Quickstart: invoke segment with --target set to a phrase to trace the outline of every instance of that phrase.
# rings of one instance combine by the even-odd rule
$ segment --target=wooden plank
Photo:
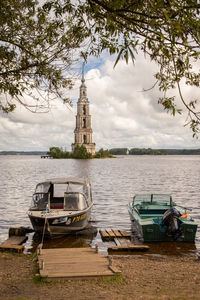
[[[66,257],[69,255],[70,257],[74,256],[74,257],[82,255],[87,255],[87,254],[91,255],[95,255],[96,253],[96,249],[87,247],[89,248],[63,248],[45,249],[40,249],[38,254],[42,256],[44,255],[48,257],[49,256],[57,257],[62,257],[62,256]],[[88,250],[89,249],[91,250]]]
[[[82,263],[76,262],[59,263],[49,264],[49,263],[44,261],[44,267],[45,269],[62,270],[62,269],[65,270],[67,265],[67,271],[74,272],[78,270],[79,272],[83,272],[91,268],[96,268],[97,270],[105,267],[109,264],[108,263],[107,261],[98,262],[90,262],[92,263],[86,262],[80,262]]]
[[[84,257],[87,256],[92,257],[96,257],[95,253],[82,253],[80,252],[76,253],[66,252],[66,254],[62,253],[59,254],[55,252],[53,253],[45,253],[45,254],[43,253],[39,256],[43,257],[47,257],[48,259],[48,257],[56,259],[59,258],[67,258],[69,257],[74,258],[82,256]]]
[[[109,228],[110,229],[101,230],[99,231],[101,235],[102,239],[109,240],[109,239],[111,240],[116,237],[120,237],[129,238],[131,237],[131,233],[128,233],[126,230]]]
[[[126,232],[128,231],[122,230],[120,228],[120,232],[123,237],[131,238],[129,237],[131,237],[131,233]]]
[[[121,246],[121,243],[119,239],[118,238],[114,238],[114,241],[117,246]]]
[[[96,257],[101,255],[98,253],[83,253],[85,252],[81,253],[81,252],[76,253],[76,251],[73,252],[59,253],[59,254],[55,252],[49,253],[44,253],[40,254],[41,257],[45,257],[49,258],[47,257],[54,258],[66,258],[71,257],[75,258],[83,256],[81,257],[88,257],[86,256],[92,257]]]
[[[11,246],[7,245],[0,245],[0,249],[5,250],[15,250],[19,252],[23,252],[24,248],[24,246],[22,245],[9,245]]]
[[[43,253],[45,254],[52,253],[60,255],[62,253],[74,253],[74,254],[78,253],[78,252],[83,254],[84,253],[96,253],[96,250],[94,248],[88,247],[83,248],[85,247],[81,248],[56,248],[44,249],[40,249],[41,252],[39,253],[43,254]]]
[[[121,245],[123,246],[123,245],[127,246],[127,247],[135,245],[128,239],[126,238],[120,238]]]
[[[59,258],[59,257],[55,259],[54,257],[47,257],[49,258],[42,256],[44,257],[39,257],[39,261],[45,259],[46,262],[48,262],[48,264],[52,264],[57,263],[57,264],[61,263],[65,264],[63,263],[69,263],[73,260],[72,259],[77,262],[80,263],[85,261],[88,260],[91,262],[103,262],[104,260],[104,258],[102,257],[89,257],[91,256],[85,257],[86,256],[82,257],[75,257],[77,258],[71,257],[67,257],[69,258],[63,257]]]
[[[0,244],[0,249],[3,250],[14,250],[19,252],[23,252],[24,248],[24,246],[20,245],[25,242],[28,238],[27,236],[12,236],[7,239],[7,240]]]
[[[11,237],[7,239],[7,240],[0,244],[0,246],[9,246],[9,247],[13,245],[20,245],[25,242],[28,238],[27,236],[11,236]]]
[[[107,261],[107,258],[102,256],[103,255],[98,254],[98,252],[95,256],[93,253],[91,255],[87,254],[83,254],[83,256],[80,252],[79,255],[73,256],[75,255],[70,255],[66,254],[66,256],[62,255],[63,256],[45,255],[39,255],[38,260],[42,259],[46,261],[51,263],[54,262],[58,262],[60,261],[64,263],[65,262],[69,262],[69,264],[72,260],[75,261],[86,261],[90,262],[95,261]]]
[[[96,264],[100,263],[104,263],[105,261],[106,260],[102,257],[93,258],[89,257],[83,257],[77,258],[71,257],[67,259],[65,258],[57,259],[51,258],[51,259],[43,257],[44,258],[39,257],[39,262],[42,261],[49,264],[49,265],[58,264],[73,264],[77,263],[80,264],[80,263],[84,264],[85,261],[92,263],[96,263]]]
[[[110,237],[108,233],[104,230],[101,230],[99,231],[102,238],[102,239],[106,239]]]
[[[113,266],[109,266],[109,268],[111,271],[117,275],[121,274],[121,271],[115,267]]]
[[[110,270],[106,270],[108,271],[100,272],[85,272],[84,275],[81,273],[74,273],[68,274],[59,272],[60,273],[54,272],[50,274],[45,272],[46,271],[41,271],[40,274],[42,277],[55,278],[60,278],[77,279],[85,279],[97,277],[111,276],[116,275]]]
[[[101,264],[88,264],[70,265],[66,264],[62,265],[62,264],[50,266],[44,263],[44,265],[43,270],[50,273],[61,272],[61,273],[66,272],[66,274],[74,273],[78,273],[83,274],[89,272],[97,271],[100,272],[106,271],[108,268],[108,267],[105,263],[100,265]]]
[[[111,230],[113,229],[106,229],[106,231],[109,235],[111,238],[115,238],[115,233]]]
[[[98,253],[95,252],[95,249],[87,247],[89,248],[74,248],[52,249],[40,249],[40,254],[38,255],[40,275],[43,277],[60,278],[58,277],[77,278],[82,278],[94,276],[110,276],[115,274],[115,272],[109,269],[109,263],[108,258],[102,256]]]
[[[122,237],[121,232],[120,231],[116,229],[112,229],[112,230],[114,233],[116,237]]]
[[[126,238],[122,238],[118,237],[120,238],[115,238],[114,241],[117,246],[122,246],[127,247],[135,245],[131,242],[131,241]]]

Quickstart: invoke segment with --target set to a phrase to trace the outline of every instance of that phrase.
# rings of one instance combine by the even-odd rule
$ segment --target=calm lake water
[[[94,224],[98,229],[111,227],[116,228],[131,229],[131,225],[126,206],[131,200],[135,193],[167,193],[172,194],[174,201],[181,205],[192,208],[191,214],[199,226],[196,238],[196,244],[188,250],[188,246],[183,246],[179,244],[175,246],[170,244],[168,250],[175,247],[176,251],[185,252],[195,251],[195,247],[200,251],[200,156],[120,156],[114,159],[108,159],[78,160],[68,159],[64,160],[42,159],[38,156],[0,156],[0,243],[7,238],[9,227],[27,226],[31,226],[27,215],[27,211],[31,202],[31,197],[37,183],[46,179],[57,177],[87,177],[91,180],[94,204],[93,211],[93,217],[96,221]],[[105,246],[98,233],[96,236],[85,238],[72,238],[58,239],[54,241],[46,241],[46,247],[52,247],[66,244],[68,246],[83,244],[89,244],[94,245],[98,243],[101,250],[103,251]],[[154,245],[154,252],[160,252],[159,248],[166,249],[167,245]],[[32,247],[32,235],[30,235],[27,245],[28,249]]]

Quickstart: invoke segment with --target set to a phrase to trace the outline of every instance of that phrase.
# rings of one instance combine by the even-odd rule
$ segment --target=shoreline
[[[32,255],[2,252],[0,252],[0,300],[45,300],[82,299],[86,300],[107,299],[111,300],[120,299],[140,299],[144,300],[157,299],[199,299],[200,291],[200,260],[195,256],[157,256],[139,255],[135,254],[130,256],[109,256],[112,261],[112,265],[117,268],[122,272],[120,276],[116,276],[109,278],[93,278],[86,280],[52,279],[53,280],[42,279],[37,275],[38,271],[37,263]]]

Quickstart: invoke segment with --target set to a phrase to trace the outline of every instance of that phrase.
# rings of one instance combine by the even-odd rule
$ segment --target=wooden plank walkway
[[[149,246],[140,244],[135,244],[131,242],[131,233],[128,232],[124,230],[118,229],[103,229],[105,230],[100,230],[100,233],[103,241],[114,241],[115,245],[109,245],[107,248],[109,253],[110,252],[122,252],[126,251],[130,252],[141,251],[147,251],[149,248]]]
[[[26,236],[12,236],[7,239],[7,240],[0,244],[0,250],[14,250],[19,252],[23,252],[24,248],[24,246],[22,244],[29,238]]]
[[[131,236],[131,233],[128,232],[124,230],[118,229],[119,230],[113,229],[103,229],[105,230],[100,230],[100,233],[103,240],[109,240],[107,241],[114,240],[116,238],[129,238],[130,240]]]
[[[109,265],[109,260],[105,257],[96,252],[96,249],[88,247],[89,248],[67,248],[45,249],[39,249],[38,252],[39,270],[41,277],[56,278],[70,278],[75,279],[77,278],[84,279],[92,277],[107,276],[111,276],[116,275],[121,273]]]

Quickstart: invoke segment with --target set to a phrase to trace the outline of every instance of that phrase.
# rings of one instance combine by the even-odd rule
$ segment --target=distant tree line
[[[130,149],[126,148],[113,148],[109,150],[105,150],[102,148],[97,152],[93,155],[90,153],[88,153],[86,148],[83,144],[82,146],[76,146],[76,147],[73,153],[68,152],[63,150],[62,148],[56,147],[51,147],[47,153],[47,155],[49,155],[53,157],[54,158],[67,158],[84,159],[99,158],[103,158],[114,157],[114,155],[200,155],[200,149],[162,149],[140,148],[134,148]]]
[[[0,155],[39,155],[43,156],[41,155],[46,155],[46,152],[44,151],[0,151]]]
[[[125,155],[129,153],[129,152],[128,148],[113,148],[109,150],[109,153],[115,155]]]
[[[81,146],[76,146],[73,153],[71,153],[65,150],[63,150],[62,146],[61,148],[57,147],[50,147],[49,152],[48,150],[47,155],[57,159],[64,158],[84,159],[99,158],[113,157],[112,154],[109,153],[109,150],[105,150],[102,148],[97,152],[93,155],[87,151],[86,147],[83,145]]]
[[[128,148],[112,148],[114,149],[110,149],[109,152],[110,153],[114,155],[127,155],[125,154],[134,155],[200,155],[200,149],[160,149],[142,148],[133,148],[128,150]]]
[[[93,157],[91,153],[88,153],[86,148],[83,144],[82,146],[77,146],[74,151],[74,153],[71,153],[65,150],[61,147],[62,148],[56,147],[50,147],[48,152],[38,151],[0,151],[0,155],[39,155],[43,156],[44,155],[48,155],[54,158],[75,158],[82,159],[99,158],[103,158],[112,157],[115,155],[200,155],[200,149],[162,149],[140,148],[134,148],[130,149],[126,148],[113,148],[109,150],[105,150],[102,148],[93,155]]]

